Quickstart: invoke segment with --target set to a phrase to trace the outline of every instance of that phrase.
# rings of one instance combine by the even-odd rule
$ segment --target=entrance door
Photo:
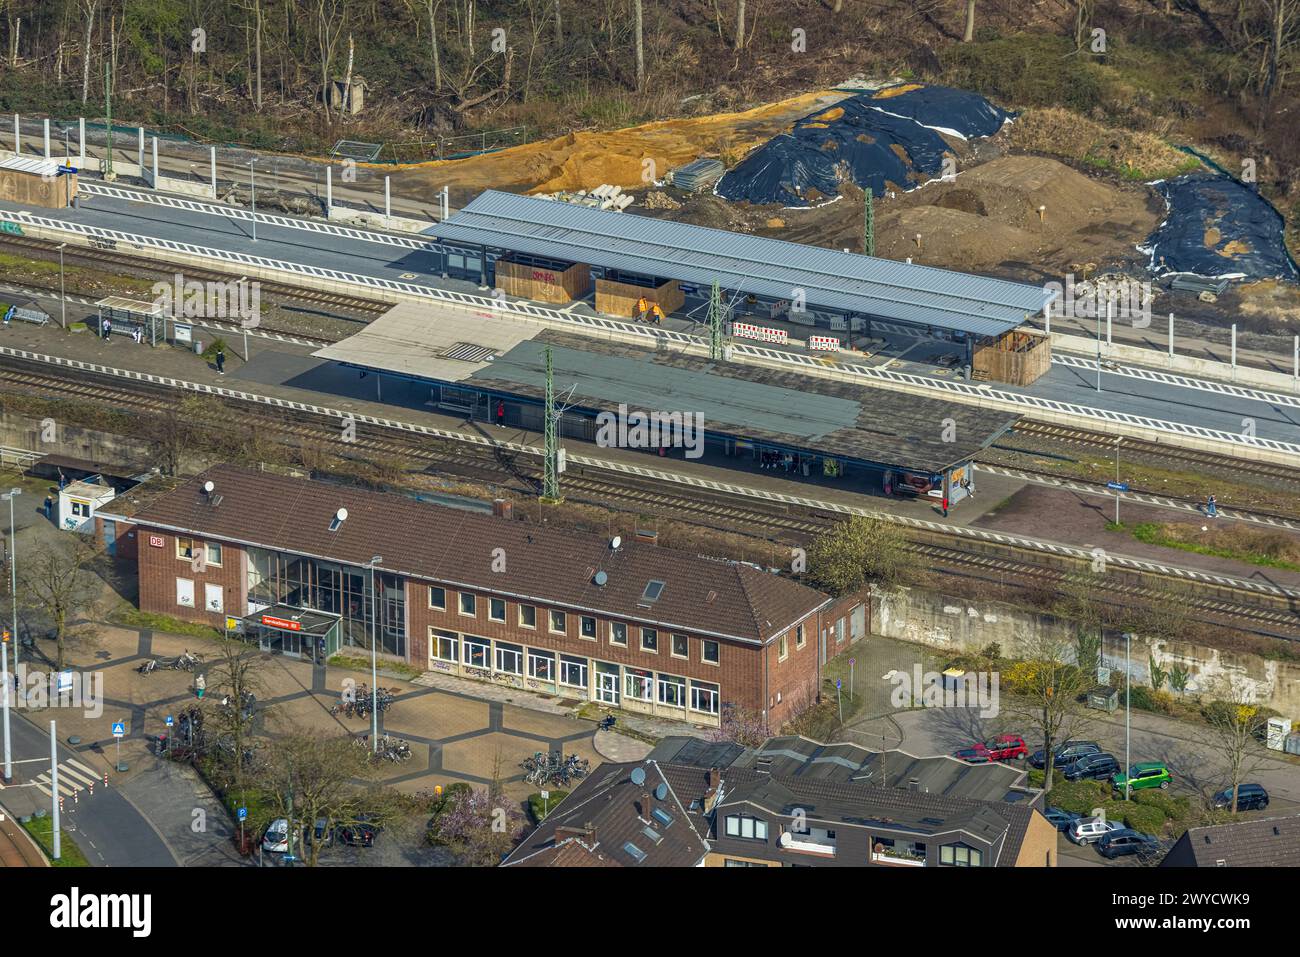
[[[596,700],[602,703],[617,706],[619,702],[619,672],[617,666],[609,666],[597,663],[597,675]],[[604,670],[611,667],[613,670]]]
[[[303,651],[304,645],[304,637],[301,632],[286,631],[282,633],[282,650],[285,655],[295,657],[300,657]]]
[[[284,633],[277,629],[263,626],[258,628],[259,636],[259,646],[261,650],[273,653],[280,653],[283,649],[283,641]]]

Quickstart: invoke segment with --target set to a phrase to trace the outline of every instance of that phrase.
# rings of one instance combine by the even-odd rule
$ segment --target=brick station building
[[[238,631],[270,651],[303,657],[369,647],[376,631],[380,654],[426,669],[702,724],[717,724],[724,703],[763,713],[773,729],[818,691],[822,663],[845,640],[845,619],[823,620],[833,607],[830,597],[785,577],[743,563],[708,559],[639,541],[616,542],[467,509],[422,503],[408,497],[220,465],[130,509],[121,498],[99,517],[118,555],[138,559],[140,609]]]

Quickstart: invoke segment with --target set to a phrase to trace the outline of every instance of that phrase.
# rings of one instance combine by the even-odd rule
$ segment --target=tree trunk
[[[737,0],[736,31],[734,46],[734,50],[737,54],[742,51],[744,45],[745,33],[745,0]]]
[[[976,0],[967,0],[966,5],[966,12],[965,27],[963,37],[963,42],[968,43],[972,42],[974,38],[975,20],[976,4]]]
[[[436,18],[436,14],[442,0],[426,0],[426,5],[430,34],[430,43],[434,76],[434,92],[439,92],[443,86]],[[557,18],[558,16],[558,0],[557,1]]]
[[[83,70],[82,101],[83,105],[87,103],[89,88],[90,62],[94,21],[97,5],[97,0],[88,0],[85,5],[86,13],[86,28],[85,41],[83,47]]]
[[[342,105],[342,112],[346,115],[350,115],[352,111],[351,94],[351,86],[354,61],[354,44],[353,37],[350,33],[349,37],[347,66],[345,75]]]
[[[643,5],[642,0],[634,0],[635,14],[636,73],[636,87],[638,92],[643,91],[645,84],[645,68],[643,34]]]
[[[255,78],[254,87],[255,91],[254,95],[255,111],[261,112],[263,105],[263,79],[262,56],[263,14],[260,0],[255,0],[254,10],[255,14],[254,47],[255,65],[254,72]]]
[[[554,0],[555,39],[557,46],[562,46],[564,42],[564,38],[561,9],[561,0]]]

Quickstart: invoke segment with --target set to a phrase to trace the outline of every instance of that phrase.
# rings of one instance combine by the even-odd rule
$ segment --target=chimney
[[[512,501],[505,499],[493,499],[492,512],[494,516],[508,519],[512,519],[513,515],[513,505]]]
[[[556,844],[574,837],[594,844],[596,834],[596,830],[590,821],[581,826],[563,825],[556,827],[554,839]]]
[[[720,773],[718,768],[714,767],[709,769],[706,776],[706,783],[709,789],[716,789],[720,782]]]
[[[639,794],[637,800],[637,811],[640,818],[649,822],[652,806],[649,792],[643,790]]]

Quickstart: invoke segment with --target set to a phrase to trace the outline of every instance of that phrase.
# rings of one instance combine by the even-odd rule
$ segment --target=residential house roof
[[[1190,828],[1173,846],[1162,862],[1162,866],[1205,867],[1300,867],[1300,814],[1242,821],[1210,826]]]

